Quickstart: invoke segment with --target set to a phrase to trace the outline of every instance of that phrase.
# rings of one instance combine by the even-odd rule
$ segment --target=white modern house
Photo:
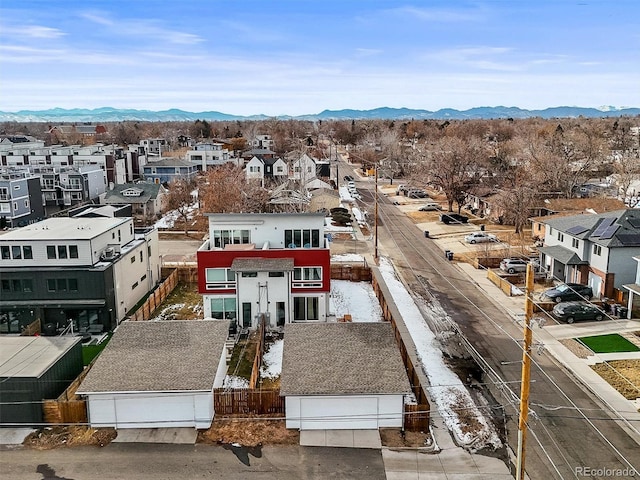
[[[264,213],[260,214],[207,214],[209,221],[209,239],[197,250],[199,292],[203,295],[204,316],[219,319],[229,319],[242,328],[255,328],[264,314],[269,325],[281,327],[293,321],[325,322],[329,313],[330,273],[330,251],[324,235],[324,213]]]
[[[242,158],[237,158],[233,156],[233,152],[229,153],[228,149],[224,148],[224,144],[215,142],[208,143],[199,143],[195,145],[193,149],[186,152],[186,160],[196,166],[198,170],[205,171],[210,167],[219,166],[224,164],[230,162],[237,166],[242,162]]]
[[[305,430],[370,430],[385,427],[404,427],[404,398],[412,392],[390,323],[375,323],[287,324],[285,329],[280,393],[285,397],[287,428]]]
[[[254,180],[259,181],[261,186],[264,187],[266,182],[270,180],[278,183],[287,179],[289,174],[287,164],[280,158],[271,158],[254,156],[245,164],[245,172],[247,180]]]
[[[188,427],[205,430],[210,427],[214,417],[213,390],[222,386],[226,371],[226,353],[224,345],[228,335],[228,322],[205,320],[181,320],[176,321],[142,322],[124,322],[118,327],[110,341],[78,389],[77,394],[87,398],[89,422],[92,427],[113,427],[117,429],[135,428]]]
[[[545,229],[544,246],[539,249],[541,256],[541,263],[557,281],[580,283],[591,286],[595,296],[613,297],[614,289],[622,290],[624,284],[632,284],[636,278],[636,263],[632,260],[636,256],[640,256],[640,209],[623,209],[595,215],[591,214],[583,214],[568,216],[551,216],[543,222]]]

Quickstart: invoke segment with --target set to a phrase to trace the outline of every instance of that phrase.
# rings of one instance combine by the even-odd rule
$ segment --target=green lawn
[[[82,345],[82,350],[83,362],[84,366],[89,365],[93,359],[99,355],[105,347],[113,334],[109,334],[106,339],[99,344],[95,345]]]
[[[640,348],[625,338],[618,334],[609,334],[605,335],[582,337],[576,339],[596,353],[634,352],[640,351]]]

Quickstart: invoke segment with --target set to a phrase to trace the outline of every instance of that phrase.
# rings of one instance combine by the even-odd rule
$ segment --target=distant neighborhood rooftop
[[[293,323],[285,325],[281,391],[282,395],[339,394],[387,394],[410,393],[411,389],[390,323],[329,323],[315,324]]]

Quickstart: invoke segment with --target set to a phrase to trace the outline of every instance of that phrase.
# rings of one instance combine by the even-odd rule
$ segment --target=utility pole
[[[378,254],[378,162],[376,159],[375,168],[375,178],[374,201],[374,217],[375,215],[374,224],[374,258],[377,264]]]
[[[520,405],[519,423],[518,430],[517,462],[516,469],[516,480],[525,480],[525,452],[530,384],[531,354],[532,334],[531,323],[533,315],[533,301],[534,271],[533,267],[529,262],[526,272],[525,320],[524,325],[524,340],[522,362]]]

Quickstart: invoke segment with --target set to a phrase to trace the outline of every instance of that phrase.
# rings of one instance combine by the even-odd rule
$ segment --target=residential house
[[[623,288],[628,292],[627,313],[627,318],[632,318],[635,310],[636,313],[640,307],[640,256],[634,256],[633,258],[636,262],[636,273],[635,282],[633,283],[623,285]],[[637,319],[637,312],[636,316]]]
[[[253,156],[250,161],[245,164],[245,172],[247,180],[254,180],[259,181],[262,187],[274,183],[280,183],[288,178],[288,165],[280,158],[269,157],[265,158],[257,156]]]
[[[91,164],[82,166],[62,167],[37,167],[33,169],[34,173],[40,176],[42,194],[47,215],[75,205],[83,204],[89,201],[97,201],[105,194],[107,185],[106,172],[97,165]]]
[[[44,335],[54,335],[66,330],[95,333],[112,330],[140,300],[153,290],[160,280],[160,261],[157,230],[153,228],[134,229],[133,218],[74,218],[62,217],[48,219],[0,235],[0,331],[7,333],[19,333],[30,324],[39,319]]]
[[[624,209],[626,208],[625,204],[620,200],[613,198],[550,198],[545,200],[538,206],[533,208],[534,217],[528,218],[532,225],[532,236],[544,239],[545,233],[544,222],[549,215],[560,215],[565,216],[583,214],[595,214]]]
[[[45,213],[43,205],[43,196],[39,178],[27,172],[11,169],[5,169],[0,175],[0,227],[14,227],[23,226],[41,220],[45,217]]]
[[[58,125],[50,128],[47,133],[57,142],[75,142],[78,138],[82,139],[82,142],[88,144],[94,142],[97,135],[108,133],[106,127],[102,125],[80,124],[82,125]]]
[[[160,138],[148,138],[140,141],[139,145],[142,149],[144,153],[143,154],[148,157],[162,157],[162,152],[167,150],[168,146],[166,139]]]
[[[258,134],[253,137],[250,143],[251,147],[254,148],[272,149],[275,144],[270,135],[262,134]]]
[[[544,221],[545,227],[544,246],[539,249],[541,256],[541,265],[545,267],[557,281],[587,284],[591,286],[595,296],[613,297],[615,289],[622,290],[623,285],[633,283],[637,275],[633,256],[640,256],[640,210],[626,209],[599,214],[585,214],[569,216],[551,217]]]
[[[228,319],[238,323],[241,328],[256,328],[263,314],[271,327],[283,326],[287,323],[301,321],[326,321],[329,313],[330,275],[330,252],[324,234],[324,215],[315,213],[265,213],[261,214],[207,214],[209,222],[209,238],[197,251],[199,293],[203,295],[205,317]]]
[[[166,157],[159,160],[155,160],[144,165],[143,170],[143,177],[147,182],[167,184],[175,180],[180,179],[190,180],[196,177],[197,171],[196,166],[189,161],[177,158],[170,157]]]
[[[207,429],[211,426],[214,416],[213,390],[222,386],[226,371],[226,355],[225,342],[228,336],[229,322],[206,320],[191,321],[123,322],[115,332],[112,338],[77,390],[77,394],[87,398],[89,422],[92,427],[113,427],[117,429],[138,428],[186,428]]]
[[[131,206],[131,215],[138,221],[144,222],[160,215],[163,207],[163,200],[168,191],[161,183],[152,183],[138,182],[118,185],[114,185],[112,189],[108,190],[103,203],[107,205],[122,205],[126,204]]]
[[[402,428],[404,424],[404,398],[412,392],[391,325],[384,323],[289,324],[285,326],[280,394],[285,397],[286,427],[299,430],[375,429],[386,427]]]
[[[316,178],[317,174],[317,169],[316,160],[307,154],[305,153],[292,163],[292,171],[290,177],[291,179],[300,181],[302,183],[306,183]]]
[[[186,151],[186,159],[195,166],[197,170],[205,172],[209,168],[223,165],[230,162],[237,166],[238,166],[242,163],[242,159],[233,156],[233,152],[230,154],[229,150],[221,143],[209,142],[211,143],[200,143],[196,144],[193,150]]]

